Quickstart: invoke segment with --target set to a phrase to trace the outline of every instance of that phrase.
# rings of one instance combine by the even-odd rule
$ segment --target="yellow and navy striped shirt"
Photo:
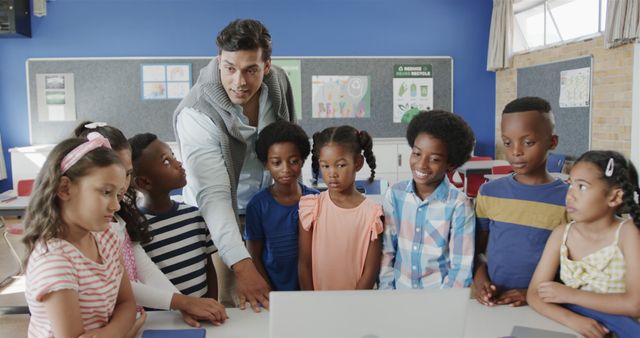
[[[527,288],[551,231],[558,225],[566,224],[568,220],[565,208],[565,198],[568,188],[567,184],[558,179],[546,184],[536,185],[528,185],[517,182],[512,175],[483,184],[480,189],[476,202],[476,214],[478,231],[489,231],[489,240],[487,245],[488,271],[491,281],[499,288],[504,289]]]

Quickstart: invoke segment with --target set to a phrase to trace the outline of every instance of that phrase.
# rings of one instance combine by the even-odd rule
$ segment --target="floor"
[[[20,263],[13,253],[15,250],[20,256],[23,251],[24,247],[21,242],[22,236],[8,233],[5,235],[5,230],[20,224],[20,219],[14,218],[4,217],[3,220],[7,225],[0,227],[0,264],[0,337],[13,337],[18,338],[27,337],[27,330],[29,319],[27,312],[26,302],[24,297],[25,283],[24,276],[21,274]]]

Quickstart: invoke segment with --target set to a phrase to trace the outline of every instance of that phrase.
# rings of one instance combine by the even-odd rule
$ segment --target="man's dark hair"
[[[284,120],[280,120],[266,126],[259,134],[256,144],[256,148],[255,151],[258,158],[261,162],[266,163],[270,146],[276,143],[280,143],[289,142],[295,144],[303,161],[308,157],[311,148],[308,136],[300,126]]]
[[[407,129],[406,137],[409,144],[412,148],[419,133],[425,133],[442,141],[447,146],[447,156],[449,164],[456,168],[462,165],[469,159],[475,143],[475,137],[472,130],[463,118],[453,113],[440,110],[434,110],[430,111],[421,111],[411,120]]]
[[[226,51],[233,52],[241,50],[255,50],[261,48],[263,62],[270,59],[272,50],[271,43],[271,36],[268,30],[260,21],[249,19],[236,19],[227,25],[218,35],[216,41],[219,51]]]

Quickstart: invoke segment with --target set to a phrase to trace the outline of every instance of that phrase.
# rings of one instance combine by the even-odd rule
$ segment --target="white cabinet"
[[[387,180],[390,185],[402,180],[406,180],[411,178],[411,174],[409,166],[409,158],[411,151],[405,138],[376,138],[373,142],[373,151],[376,158],[376,178]],[[11,155],[12,175],[14,190],[16,190],[17,182],[23,179],[34,179],[54,145],[39,145],[25,147],[13,148],[9,150]],[[303,170],[304,183],[309,185],[311,176],[311,156],[309,156],[305,162]],[[370,174],[370,170],[365,160],[365,164],[357,175],[357,179],[367,179]],[[180,158],[180,152],[175,142],[167,142],[179,160]]]
[[[411,174],[409,166],[409,157],[411,150],[405,138],[376,138],[373,142],[373,152],[376,157],[376,169],[375,178],[387,180],[390,185],[402,180],[406,180],[411,178]],[[304,180],[305,184],[309,184],[309,180],[311,177],[311,154],[305,162],[303,170]],[[370,169],[366,162],[363,168],[357,173],[357,179],[367,179],[370,175]]]

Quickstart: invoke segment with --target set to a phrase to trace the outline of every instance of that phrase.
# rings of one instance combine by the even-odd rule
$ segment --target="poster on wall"
[[[58,74],[36,74],[36,83],[37,101],[38,119],[40,122],[63,121],[76,121],[76,116],[74,78],[74,73],[60,73]]]
[[[313,75],[312,78],[312,118],[368,118],[371,116],[370,103],[371,99],[370,97],[369,76],[346,76],[342,75],[328,76]]]
[[[407,123],[421,110],[431,110],[433,107],[433,88],[432,65],[428,64],[419,65],[413,64],[403,64],[399,65],[394,65],[393,90],[393,119],[394,123]]]
[[[302,96],[301,73],[301,61],[296,59],[272,59],[272,63],[282,68],[286,73],[289,79],[291,85],[294,102],[294,107],[297,121],[302,119]]]
[[[192,85],[191,70],[191,63],[183,64],[145,64],[141,65],[142,100],[173,99],[182,99],[187,95]]]
[[[562,108],[577,107],[588,107],[590,103],[590,67],[561,71],[560,76],[560,87],[559,106]]]

